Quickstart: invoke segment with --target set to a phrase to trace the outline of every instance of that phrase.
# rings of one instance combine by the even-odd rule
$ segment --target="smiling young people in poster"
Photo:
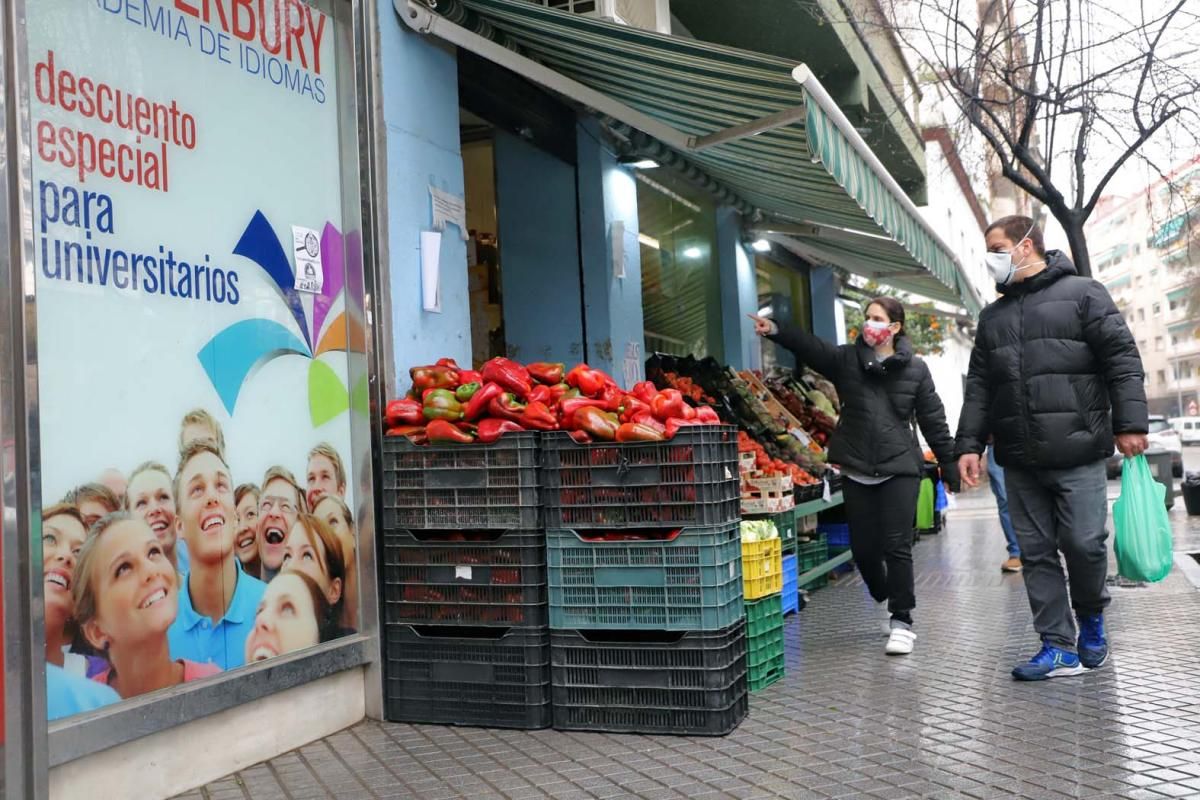
[[[343,334],[358,281],[345,268],[334,19],[302,2],[255,4],[252,35],[188,11],[192,4],[153,0],[137,3],[48,1],[28,4],[27,35],[40,416],[49,706],[55,718],[77,713],[316,644],[358,627],[354,544],[345,465],[358,463],[351,452],[349,372]],[[315,232],[323,275],[316,292],[300,291],[295,280],[294,228]],[[305,17],[304,35],[273,42],[271,37],[298,8]],[[306,517],[310,500],[323,502],[321,517]]]

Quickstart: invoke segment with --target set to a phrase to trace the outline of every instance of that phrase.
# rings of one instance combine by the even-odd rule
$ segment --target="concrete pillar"
[[[441,313],[422,311],[420,272],[420,232],[433,226],[429,185],[462,197],[465,188],[460,148],[456,53],[410,31],[396,19],[391,0],[377,0],[380,25],[380,66],[386,146],[386,205],[388,212],[386,231],[389,259],[390,296],[377,306],[391,315],[376,322],[391,329],[394,373],[389,393],[397,394],[409,388],[408,369],[414,365],[431,363],[439,357],[452,357],[465,364],[472,362],[465,241],[456,227],[448,225],[441,238]]]
[[[509,356],[524,363],[542,361],[577,363],[584,359],[582,290],[580,272],[576,172],[573,166],[510,134],[500,131],[494,136],[501,279],[505,339]]]
[[[741,242],[741,215],[730,207],[719,207],[716,213],[717,241],[717,264],[719,276],[723,356],[726,363],[738,370],[761,368],[761,345],[748,314],[758,313],[757,278],[754,265],[754,254]]]
[[[627,386],[643,378],[645,356],[636,183],[631,171],[619,164],[616,156],[608,147],[595,120],[588,118],[580,121],[577,131],[577,170],[580,257],[582,265],[584,321],[588,364],[612,373],[617,382]],[[620,265],[614,265],[614,253],[619,249]]]

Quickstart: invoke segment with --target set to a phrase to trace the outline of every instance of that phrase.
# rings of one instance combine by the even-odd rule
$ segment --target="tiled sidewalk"
[[[788,676],[752,699],[750,716],[734,734],[718,739],[502,731],[368,722],[188,794],[188,800],[415,798],[422,800],[505,798],[649,798],[788,798],[1125,798],[1200,797],[1200,594],[1177,572],[1158,587],[1116,590],[1108,624],[1114,651],[1109,666],[1081,677],[1031,684],[1013,683],[1010,666],[1037,649],[1021,578],[999,573],[1004,541],[984,496],[967,497],[945,532],[918,544],[917,650],[907,658],[887,658],[870,603],[856,576],[814,593],[810,606],[788,622]],[[1180,543],[1200,543],[1179,506],[1172,515]]]

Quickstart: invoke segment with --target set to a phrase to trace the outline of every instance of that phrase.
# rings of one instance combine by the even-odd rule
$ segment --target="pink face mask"
[[[867,320],[864,325],[862,334],[865,341],[871,347],[878,347],[888,342],[893,336],[889,323],[872,320]]]

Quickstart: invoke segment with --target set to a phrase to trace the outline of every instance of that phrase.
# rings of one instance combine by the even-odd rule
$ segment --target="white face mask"
[[[1024,266],[1012,264],[1012,250],[1004,252],[985,252],[985,264],[994,281],[999,285],[1004,286],[1009,284],[1017,272],[1030,268],[1033,264]],[[1013,251],[1025,240],[1033,229],[1032,225],[1029,230],[1014,246]]]

